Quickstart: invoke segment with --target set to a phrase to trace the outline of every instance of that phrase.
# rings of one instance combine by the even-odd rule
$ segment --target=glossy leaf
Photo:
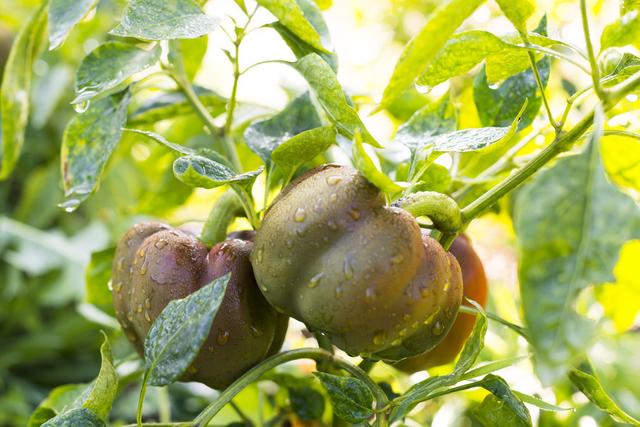
[[[172,1],[158,0],[131,0],[128,4],[119,25],[109,32],[110,34],[122,37],[130,37],[142,40],[164,40],[197,38],[210,33],[217,27],[217,20],[203,13],[198,4],[191,0],[176,0]]]
[[[227,184],[236,184],[244,186],[248,186],[252,184],[263,169],[262,167],[257,170],[240,174],[237,173],[224,164],[206,157],[199,155],[187,155],[176,160],[173,165],[174,175],[181,181],[187,185],[194,187],[207,188],[213,188]]]
[[[332,126],[325,126],[305,131],[289,139],[277,147],[272,154],[272,159],[275,164],[286,169],[293,169],[311,160],[328,149],[333,144],[336,142],[336,129]]]
[[[593,403],[599,408],[607,413],[617,422],[640,426],[640,421],[634,418],[621,409],[617,405],[605,391],[596,377],[580,370],[575,369],[570,372],[569,377],[574,385]]]
[[[323,45],[322,37],[306,17],[304,12],[296,0],[257,0],[257,3],[272,13],[284,27],[288,29],[300,39],[312,47],[323,52],[327,51]]]
[[[118,379],[113,362],[111,347],[108,339],[105,333],[102,332],[104,340],[100,349],[101,357],[101,368],[97,376],[83,401],[82,406],[90,410],[100,418],[106,420],[117,393],[118,385]]]
[[[65,200],[61,206],[69,211],[73,211],[96,190],[106,164],[121,138],[122,128],[125,124],[128,105],[130,100],[129,90],[106,97],[92,103],[87,111],[72,118],[65,130],[61,150],[61,157]]]
[[[420,76],[417,82],[420,85],[432,87],[449,79],[452,77],[461,75],[467,72],[491,54],[496,54],[506,49],[513,48],[498,37],[487,31],[473,30],[453,35],[428,65],[425,72]]]
[[[359,132],[356,132],[354,139],[352,150],[353,161],[356,168],[366,179],[378,188],[389,194],[393,194],[402,191],[403,187],[392,180],[388,176],[378,169],[369,155],[365,150],[362,139]]]
[[[427,138],[425,143],[433,145],[434,151],[451,152],[461,152],[476,151],[511,137],[514,132],[510,127],[487,127],[483,128],[471,128]]]
[[[601,37],[600,43],[603,50],[610,47],[632,45],[636,47],[640,47],[640,10],[632,10],[624,15],[618,20],[604,28]]]
[[[455,108],[450,101],[449,94],[447,94],[438,101],[428,104],[413,114],[409,120],[399,128],[393,140],[404,145],[414,152],[429,144],[432,137],[447,133],[454,132],[457,128],[457,120]]]
[[[173,300],[165,307],[153,324],[144,341],[144,357],[146,366],[149,372],[148,380],[150,385],[159,386],[166,385],[178,380],[189,366],[198,353],[210,331],[212,322],[216,315],[225,294],[230,277],[230,273],[219,278],[183,299]]]
[[[193,108],[181,91],[170,91],[144,101],[137,109],[130,114],[128,123],[131,125],[139,125],[150,124],[165,120],[172,119],[189,114],[195,114]],[[214,118],[225,112],[226,108],[227,99],[223,97],[215,92],[199,86],[195,86],[194,89],[200,100]]]
[[[620,6],[620,14],[623,15],[634,10],[640,10],[640,0],[622,0]]]
[[[198,37],[200,38],[177,40],[171,40],[169,44],[169,51],[168,58],[171,63],[183,72],[190,81],[194,79],[201,66],[207,51],[209,39],[208,37]]]
[[[49,0],[48,20],[49,36],[49,49],[52,50],[62,45],[71,30],[78,23],[95,7],[99,0]]]
[[[531,418],[528,410],[524,404],[511,390],[506,382],[501,378],[492,374],[488,374],[482,381],[482,387],[491,392],[496,399],[490,404],[475,415],[482,414],[484,420],[490,421],[491,419],[492,423],[485,423],[486,426],[504,425],[515,426],[531,426]],[[509,421],[505,423],[496,421]],[[489,410],[491,407],[494,411]]]
[[[310,94],[307,92],[292,101],[283,111],[268,119],[254,123],[247,128],[244,133],[244,139],[249,147],[268,164],[271,162],[271,156],[274,150],[278,148],[281,144],[293,137],[307,130],[319,127],[322,123],[317,111],[311,100]]]
[[[472,411],[474,417],[482,426],[487,427],[500,426],[523,427],[531,426],[531,422],[524,422],[511,407],[506,405],[501,399],[492,394],[488,394],[483,400],[481,404]]]
[[[401,419],[409,413],[409,411],[419,403],[428,399],[432,393],[441,388],[451,386],[457,383],[460,379],[475,363],[484,345],[484,339],[487,329],[487,318],[484,312],[480,306],[474,304],[478,311],[476,318],[476,322],[472,333],[467,341],[457,362],[453,371],[447,375],[430,377],[425,380],[414,385],[401,396],[395,400],[396,406],[391,413],[390,420],[393,422]]]
[[[319,34],[323,45],[328,50],[324,51],[315,48],[300,38],[280,22],[273,23],[272,26],[279,34],[295,55],[298,60],[311,53],[315,53],[322,57],[331,67],[336,73],[338,68],[338,59],[336,53],[332,49],[331,39],[327,25],[318,6],[311,0],[296,0],[308,21]]]
[[[373,402],[373,395],[370,389],[360,380],[356,378],[338,376],[321,372],[314,372],[314,375],[318,378],[328,394],[333,406],[334,414],[341,419],[351,423],[361,423],[375,414],[372,408]]]
[[[321,57],[316,54],[309,54],[296,62],[294,66],[307,81],[318,99],[329,119],[336,127],[339,133],[352,140],[357,129],[360,129],[364,141],[376,147],[380,147],[380,145],[368,132],[354,108],[347,101],[347,99],[334,71]]]
[[[117,87],[135,74],[146,69],[158,62],[162,50],[158,44],[148,50],[140,49],[131,43],[117,42],[109,42],[99,46],[83,59],[76,76],[76,97],[72,103],[82,103],[101,93]]]
[[[496,0],[500,8],[505,15],[512,23],[518,31],[526,32],[526,20],[535,12],[535,4],[533,0]]]
[[[389,105],[411,87],[415,80],[425,69],[428,64],[445,44],[453,33],[469,15],[470,16],[485,0],[449,0],[429,15],[428,21],[422,29],[406,46],[396,65],[389,82],[384,92],[380,107],[383,108]]]
[[[319,392],[309,387],[292,387],[288,389],[289,400],[293,411],[301,420],[306,421],[321,420],[325,409],[325,405],[324,396]]]
[[[44,427],[74,427],[78,426],[89,427],[105,427],[106,425],[104,421],[91,411],[85,408],[77,408],[66,412],[65,412],[51,419],[42,425]]]
[[[41,46],[46,19],[46,4],[43,4],[25,24],[20,30],[14,41],[6,63],[0,91],[0,122],[1,126],[0,143],[0,180],[6,179],[12,172],[18,160],[24,141],[30,106],[30,91],[32,79],[32,67],[35,57]]]
[[[519,193],[514,210],[515,223],[522,260],[519,269],[521,293],[524,306],[524,316],[534,353],[539,376],[547,384],[565,373],[569,365],[587,346],[593,334],[591,322],[575,312],[574,303],[580,292],[589,285],[605,283],[613,280],[612,271],[622,244],[640,235],[640,211],[634,201],[611,184],[606,177],[600,155],[599,131],[597,131],[581,154],[559,160],[553,167],[540,173]],[[601,119],[597,120],[595,129],[601,129]]]
[[[38,406],[29,419],[27,427],[39,427],[47,421],[73,407],[74,402],[80,399],[85,392],[88,384],[66,384],[53,389],[46,398]]]

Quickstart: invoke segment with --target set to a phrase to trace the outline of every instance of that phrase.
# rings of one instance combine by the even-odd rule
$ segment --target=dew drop
[[[450,283],[448,282],[446,282],[443,287],[443,289],[445,292],[449,290],[450,286]]]
[[[304,222],[306,218],[306,213],[305,209],[300,207],[300,208],[297,209],[294,215],[294,220],[299,223]]]
[[[145,275],[147,272],[147,263],[145,262],[140,268],[140,273],[141,275]]]
[[[230,334],[228,331],[224,330],[225,331],[220,331],[218,334],[216,341],[219,345],[224,345],[228,342],[230,335]]]
[[[144,302],[145,306],[145,308],[149,309],[151,307],[150,300],[149,298],[146,298]]]
[[[330,185],[335,185],[342,181],[344,179],[340,176],[329,176],[326,180],[326,182]]]
[[[423,297],[428,297],[430,292],[428,287],[424,287],[420,289],[420,293],[422,296]]]
[[[140,248],[137,254],[140,257],[144,257],[146,253],[146,249],[145,248],[141,248],[141,250]]]
[[[444,327],[440,321],[438,319],[434,325],[432,329],[433,334],[437,336],[441,335],[443,332],[444,331]]]
[[[208,346],[208,351],[211,353],[215,352],[214,351],[214,347],[215,346],[212,345]]]
[[[346,280],[351,280],[353,277],[353,270],[348,258],[346,258],[344,262],[344,267],[343,272],[344,270],[344,276]]]
[[[365,297],[366,301],[371,302],[375,301],[377,294],[375,289],[372,285],[372,287],[367,288],[365,292]]]
[[[398,253],[391,258],[391,263],[395,265],[401,264],[404,260],[404,255],[400,253]]]
[[[356,208],[352,208],[350,209],[349,210],[349,214],[354,221],[356,221],[360,219],[361,215],[360,211]]]
[[[112,280],[109,280],[107,284],[107,286],[109,290],[109,291],[113,291],[113,287]]]
[[[419,325],[420,323],[417,321],[415,321],[411,326],[412,329],[416,329]]]
[[[315,288],[319,283],[324,274],[324,272],[320,272],[312,277],[308,284],[308,287],[311,288]]]
[[[168,241],[165,239],[160,239],[153,245],[158,249],[163,249],[166,245],[167,247]]]
[[[338,198],[337,194],[336,193],[332,193],[329,197],[330,202],[334,203],[337,202]]]
[[[403,320],[407,321],[412,317],[408,314],[404,314],[403,316]]]
[[[384,343],[386,338],[386,334],[384,331],[380,331],[376,333],[373,338],[373,344],[376,345],[380,345]]]
[[[253,335],[257,337],[262,335],[262,333],[259,328],[254,325],[251,325],[251,331]]]
[[[117,292],[120,292],[123,286],[123,283],[121,282],[117,282],[113,285],[113,289]]]
[[[340,285],[335,288],[335,297],[338,299],[340,299],[342,296],[344,292],[344,290],[343,285]]]
[[[140,313],[144,312],[143,311],[143,307],[142,304],[138,304],[137,308],[137,312]]]
[[[133,322],[133,315],[131,311],[130,310],[127,314],[127,319],[129,322]]]
[[[392,346],[397,346],[401,345],[402,341],[401,339],[396,339],[391,342]]]
[[[261,248],[257,250],[256,257],[256,262],[261,263],[263,260],[263,249]]]
[[[402,337],[406,336],[408,332],[406,328],[401,329],[398,333]]]
[[[72,104],[75,112],[80,114],[85,113],[88,109],[90,105],[90,100],[86,100],[81,102]]]
[[[269,291],[268,290],[266,286],[262,285],[260,287],[261,291],[265,293]]]
[[[124,271],[124,267],[125,259],[124,257],[120,257],[117,262],[116,267],[117,265],[117,270],[118,272],[122,272]]]
[[[330,220],[327,222],[327,226],[328,226],[330,230],[335,231],[339,230],[338,229],[338,226],[336,222],[334,220]]]
[[[291,240],[287,240],[286,243],[286,247],[290,249],[293,247],[293,241]]]
[[[149,315],[148,311],[146,311],[144,312],[144,316],[146,320],[146,321],[150,323],[151,321],[150,315]]]

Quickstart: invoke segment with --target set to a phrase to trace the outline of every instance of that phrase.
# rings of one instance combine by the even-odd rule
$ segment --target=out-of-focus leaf
[[[110,279],[115,248],[111,247],[101,251],[95,252],[91,254],[91,260],[85,271],[85,291],[86,289],[85,299],[88,303],[103,307],[112,307],[112,296],[109,290],[108,285]]]
[[[528,410],[524,404],[512,391],[503,379],[492,374],[488,374],[482,381],[482,387],[489,391],[495,396],[496,400],[490,400],[481,412],[476,412],[476,416],[482,414],[481,418],[487,427],[500,425],[519,426],[531,426],[531,418]],[[486,398],[481,407],[488,401]],[[506,424],[501,421],[508,421]]]
[[[161,52],[160,44],[148,50],[141,49],[129,43],[114,41],[99,46],[83,59],[76,76],[76,96],[72,103],[79,103],[84,102],[103,92],[116,88],[136,73],[142,71],[155,64],[159,60]]]
[[[325,403],[323,395],[319,392],[309,387],[295,387],[291,388],[288,388],[289,399],[292,409],[301,420],[306,421],[321,420],[325,407]]]
[[[620,15],[625,15],[625,14],[634,10],[639,10],[640,8],[640,0],[622,0],[620,6]]]
[[[487,57],[489,55],[498,53],[505,49],[510,48],[508,44],[490,32],[477,30],[473,30],[456,34],[452,36],[437,54],[427,67],[425,72],[420,76],[417,82],[418,84],[432,87],[447,80],[452,77],[464,74]]]
[[[409,120],[399,128],[395,136],[394,141],[404,145],[414,152],[429,144],[432,137],[455,131],[457,127],[456,111],[447,94],[438,101],[428,104],[413,114]]]
[[[428,21],[418,34],[406,46],[396,65],[390,80],[385,89],[381,103],[379,108],[385,108],[410,88],[416,79],[425,69],[428,64],[445,44],[453,33],[467,17],[471,15],[485,0],[450,0],[429,15]]]
[[[104,421],[91,411],[85,408],[77,408],[61,414],[43,424],[44,427],[74,427],[78,426],[89,427],[105,427],[106,425]]]
[[[618,20],[604,28],[601,37],[600,43],[603,50],[610,47],[632,45],[636,47],[640,46],[640,10],[633,10],[620,17]]]
[[[99,0],[50,0],[49,5],[48,17],[49,39],[49,49],[52,50],[62,45],[69,33],[77,23],[81,21],[97,4]]]
[[[31,416],[28,423],[28,427],[38,427],[50,419],[65,411],[65,409],[71,407],[75,401],[81,397],[87,388],[87,384],[66,384],[68,385],[59,386],[53,389],[49,394],[46,399],[41,402]]]
[[[632,417],[620,408],[616,404],[605,391],[596,377],[580,370],[574,369],[569,373],[569,377],[574,385],[593,403],[612,417],[617,422],[640,426],[640,421]]]
[[[370,389],[360,380],[356,378],[338,376],[320,372],[314,372],[314,375],[318,378],[328,394],[333,406],[334,413],[340,418],[351,423],[361,423],[375,414],[372,408],[373,402],[373,395]]]
[[[247,128],[244,133],[244,138],[247,144],[266,164],[270,164],[272,154],[281,144],[295,136],[305,131],[321,126],[322,122],[315,107],[311,101],[310,94],[307,92],[292,101],[284,110],[272,117],[266,120],[254,123]]]
[[[616,328],[619,332],[624,332],[633,326],[635,320],[640,310],[640,277],[637,273],[637,262],[640,258],[640,241],[632,241],[624,245],[617,264],[614,269],[615,283],[607,284],[596,289],[596,294],[604,310],[606,315],[614,321]]]
[[[173,63],[179,62],[180,66],[183,70],[188,79],[193,80],[200,68],[203,60],[208,48],[208,37],[198,37],[198,38],[178,40],[170,40],[169,61]]]
[[[92,103],[86,112],[76,115],[69,123],[65,129],[61,151],[61,157],[64,187],[65,191],[65,201],[60,205],[68,211],[74,211],[96,189],[105,166],[122,135],[122,127],[126,124],[127,110],[130,99],[129,90],[106,97]]]
[[[487,329],[487,317],[481,307],[476,305],[478,313],[473,331],[466,343],[453,371],[447,375],[430,377],[425,380],[414,385],[403,395],[396,399],[397,406],[393,409],[389,420],[393,422],[401,419],[414,407],[419,403],[425,400],[438,389],[456,384],[465,373],[474,365],[477,358],[484,345],[484,339]]]
[[[214,188],[226,184],[235,184],[243,186],[250,186],[262,171],[262,167],[257,170],[240,174],[236,173],[227,166],[214,160],[198,155],[189,155],[178,158],[174,163],[173,168],[175,176],[181,181],[190,186],[204,188]]]
[[[492,394],[488,394],[479,406],[474,409],[472,413],[477,421],[482,425],[486,427],[501,426],[505,426],[522,427],[531,426],[531,422],[524,422],[511,407],[507,405],[500,399]]]
[[[19,157],[24,141],[30,106],[30,92],[32,77],[32,68],[35,57],[39,51],[43,40],[47,9],[45,3],[34,14],[21,29],[14,41],[6,63],[0,90],[0,180],[6,179],[12,172]]]
[[[400,191],[404,188],[392,180],[388,176],[378,169],[369,155],[365,150],[362,139],[359,132],[356,131],[352,150],[354,165],[367,180],[383,191],[389,194],[393,194]]]
[[[640,191],[640,140],[622,136],[605,136],[602,142],[602,152],[603,160],[606,170],[612,181],[621,187]]]
[[[217,27],[217,20],[205,14],[193,0],[175,0],[171,1],[159,0],[133,0],[128,3],[119,25],[110,31],[110,34],[122,37],[130,37],[142,40],[165,40],[197,38],[210,33]]]
[[[280,22],[275,22],[272,25],[292,51],[298,60],[310,53],[315,53],[321,56],[331,67],[336,73],[338,68],[338,59],[335,51],[322,51],[315,48],[296,36],[296,35]],[[317,5],[311,0],[296,0],[305,16],[321,37],[323,46],[329,50],[333,49],[331,39],[327,25]]]
[[[355,132],[359,129],[365,142],[377,147],[381,146],[366,129],[360,118],[355,110],[349,103],[335,73],[331,68],[329,64],[316,54],[309,54],[295,63],[294,67],[305,78],[316,95],[320,104],[321,104],[329,119],[336,127],[341,134],[350,139],[354,137]]]
[[[322,52],[327,52],[320,34],[305,15],[304,11],[296,0],[257,0],[258,3],[273,14],[279,21],[282,25],[288,29],[300,39],[312,47]]]
[[[129,125],[137,125],[152,124],[162,120],[171,119],[175,119],[176,117],[195,113],[191,105],[181,91],[170,91],[147,100],[134,111],[129,117]],[[228,100],[215,92],[195,85],[194,90],[200,100],[214,118],[225,112],[225,107]]]
[[[231,273],[219,278],[183,299],[173,300],[165,307],[153,324],[144,342],[144,353],[145,363],[148,370],[148,380],[151,385],[160,386],[169,384],[177,380],[185,371],[199,352],[202,345],[209,333],[211,326],[225,294]]]
[[[83,398],[82,407],[88,409],[102,419],[106,420],[116,396],[118,385],[118,378],[114,367],[110,343],[104,331],[103,334],[104,341],[100,349],[101,357],[101,367],[97,377],[93,382],[85,397]]]
[[[324,126],[304,131],[281,144],[272,153],[272,159],[275,164],[286,169],[294,169],[298,166],[312,160],[313,158],[327,150],[330,146],[336,142],[336,129],[332,126]]]
[[[552,167],[537,175],[518,195],[514,211],[515,223],[521,255],[519,274],[525,321],[527,325],[539,376],[546,383],[552,382],[566,373],[570,364],[583,352],[592,337],[593,330],[591,322],[577,313],[573,305],[581,290],[590,285],[613,281],[612,272],[620,249],[625,242],[640,235],[640,211],[635,203],[607,180],[600,156],[600,139],[602,120],[600,113],[596,118],[596,131],[582,153],[560,160]]]
[[[56,116],[57,110],[62,99],[67,96],[70,87],[74,77],[74,70],[67,64],[54,64],[45,75],[35,80],[31,93],[31,111],[30,124],[33,128],[42,129],[46,127]]]
[[[414,187],[416,191],[432,191],[446,193],[450,187],[452,180],[449,170],[444,166],[437,164],[432,164],[418,177],[416,177]]]
[[[533,0],[496,0],[500,8],[505,15],[519,31],[526,32],[526,20],[535,12],[535,4]]]

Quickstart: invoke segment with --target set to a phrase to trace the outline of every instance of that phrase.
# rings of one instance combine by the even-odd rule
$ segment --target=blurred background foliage
[[[81,23],[60,50],[43,53],[34,65],[33,106],[23,154],[13,175],[0,186],[0,425],[24,426],[35,407],[57,385],[92,381],[99,368],[100,328],[110,334],[121,374],[136,368],[125,360],[132,350],[109,316],[109,294],[87,300],[85,289],[110,273],[110,264],[100,263],[99,251],[111,248],[126,228],[146,216],[174,223],[204,219],[221,191],[191,189],[174,179],[170,168],[174,157],[166,148],[127,133],[110,161],[98,192],[71,215],[56,206],[62,201],[59,151],[64,127],[72,115],[74,73],[83,57],[104,40],[107,31],[114,27],[125,2],[118,0],[101,0],[95,18]],[[391,108],[391,114],[367,116],[384,87],[402,47],[420,28],[439,0],[341,0],[321,2],[340,61],[340,79],[361,109],[364,122],[380,141],[390,141],[396,127],[429,99],[415,91]],[[605,334],[590,351],[591,361],[605,388],[628,413],[640,418],[640,273],[640,241],[627,243],[615,271],[616,286],[605,286],[584,293],[579,309],[602,324]],[[485,264],[491,287],[489,310],[510,321],[521,324],[514,235],[508,209],[473,222],[469,232]],[[530,407],[535,422],[541,426],[611,426],[617,424],[587,401],[569,382],[550,388],[541,385],[527,360],[500,372],[513,388],[560,405],[578,407],[578,411],[546,412]],[[277,65],[267,65],[246,75],[241,82],[239,122],[248,121],[282,108],[305,85],[298,75]],[[487,392],[467,391],[419,405],[414,412],[415,425],[474,426],[473,411]],[[640,189],[640,142],[612,135],[603,140],[604,161],[611,177],[637,199]],[[199,384],[178,384],[149,395],[145,410],[150,417],[170,405],[174,419],[186,419],[198,412],[217,393]],[[547,12],[550,35],[582,46],[576,0],[538,0],[538,19]],[[218,30],[210,36],[207,53],[195,82],[228,97],[231,84],[230,66],[220,50],[226,43]],[[277,407],[289,408],[294,399],[268,382],[246,389],[235,402],[253,418],[275,416]],[[0,65],[18,28],[40,3],[34,0],[0,0]],[[528,353],[526,343],[508,329],[491,321],[482,360],[496,360]],[[211,143],[195,115],[189,114],[148,126],[170,140],[185,141],[192,146]],[[271,30],[251,34],[243,47],[243,66],[266,59],[292,57],[283,42]],[[561,112],[568,96],[589,80],[555,60],[548,90],[553,110]],[[477,68],[468,76],[454,79],[451,84],[462,128],[482,126],[471,92]],[[465,24],[465,28],[484,28],[501,35],[512,29],[493,3],[486,3]],[[381,363],[372,371],[375,378],[398,390],[424,378],[424,372],[408,377]],[[638,128],[638,96],[629,96],[611,115],[611,124]],[[130,383],[116,403],[111,418],[116,423],[132,422],[137,385]],[[618,3],[612,0],[592,2],[594,35],[618,15]],[[205,11],[216,16],[238,15],[232,0],[209,0]],[[289,349],[314,344],[296,322],[286,343]],[[247,170],[259,165],[259,159],[245,147],[240,150]],[[240,420],[230,408],[215,420],[222,424]],[[285,368],[291,372],[310,371],[313,365],[304,363]],[[282,418],[305,424],[284,409]],[[569,118],[580,117],[579,108]]]

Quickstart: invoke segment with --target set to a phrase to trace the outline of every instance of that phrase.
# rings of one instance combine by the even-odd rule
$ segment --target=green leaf
[[[44,427],[75,427],[79,426],[88,427],[105,427],[106,425],[104,421],[91,411],[85,408],[77,408],[63,413],[51,419],[42,425]]]
[[[209,37],[200,37],[193,39],[171,40],[169,44],[169,51],[168,58],[171,63],[178,68],[183,71],[189,80],[193,80],[200,68],[208,47]]]
[[[122,128],[125,124],[130,95],[129,90],[124,91],[92,102],[87,111],[72,118],[65,130],[61,150],[61,157],[65,198],[61,206],[70,212],[76,209],[97,187],[106,164],[121,138]]]
[[[289,139],[277,147],[272,153],[272,159],[275,164],[280,167],[291,170],[311,160],[328,149],[333,144],[336,142],[336,129],[332,126],[325,126],[305,131]]]
[[[160,386],[169,384],[179,379],[195,358],[210,331],[213,320],[215,318],[224,297],[231,273],[228,273],[186,297],[169,302],[152,325],[144,341],[144,360],[149,373],[148,381],[151,385]]]
[[[48,22],[49,34],[49,49],[53,50],[62,45],[69,33],[77,23],[79,23],[97,4],[99,0],[49,0]]]
[[[0,124],[1,128],[0,141],[0,180],[6,179],[12,172],[19,157],[24,141],[30,106],[30,91],[32,79],[32,65],[43,41],[43,36],[46,19],[46,2],[25,24],[20,30],[13,43],[6,63],[0,91]]]
[[[178,158],[173,165],[174,175],[181,181],[190,186],[210,189],[227,184],[234,184],[244,186],[250,186],[262,171],[262,167],[254,171],[238,174],[224,164],[206,157],[199,155],[188,155]]]
[[[298,37],[284,25],[279,22],[276,22],[271,25],[279,34],[297,58],[298,60],[311,53],[315,53],[322,57],[331,67],[336,73],[338,68],[338,58],[334,51],[328,52],[319,50],[310,45]],[[296,0],[299,6],[307,19],[321,37],[323,46],[330,50],[332,45],[331,39],[327,25],[318,6],[311,0]]]
[[[511,392],[523,402],[537,407],[543,410],[548,411],[554,412],[563,411],[571,411],[574,409],[570,407],[562,407],[548,403],[536,397],[513,390]]]
[[[150,67],[159,61],[161,53],[161,48],[159,44],[148,50],[141,49],[130,43],[114,41],[100,45],[84,58],[78,70],[76,78],[76,98],[71,102],[77,104],[88,100],[103,92],[116,88],[133,75]]]
[[[372,416],[374,412],[372,408],[373,402],[373,395],[370,389],[360,380],[355,378],[338,376],[320,372],[314,372],[314,375],[318,378],[325,389],[328,393],[333,406],[333,410],[336,416],[350,423],[358,423],[363,422]]]
[[[352,140],[357,129],[360,129],[364,141],[376,147],[381,147],[380,145],[366,129],[360,118],[355,110],[349,103],[335,73],[327,63],[321,57],[316,54],[309,54],[295,63],[294,66],[307,81],[317,97],[320,104],[326,113],[329,119],[336,127],[339,133]]]
[[[316,29],[308,20],[299,4],[294,0],[257,0],[257,3],[272,13],[284,27],[288,29],[300,39],[312,47],[322,52],[328,52],[323,45],[322,38]]]
[[[640,47],[640,10],[632,10],[624,15],[613,23],[605,27],[601,35],[601,49],[603,50],[610,47],[632,45],[637,48]]]
[[[404,145],[414,152],[429,144],[432,137],[447,133],[454,132],[457,128],[457,120],[455,107],[450,101],[449,93],[437,101],[426,105],[411,116],[409,120],[399,128],[394,138],[394,142],[398,142]]]
[[[290,404],[293,411],[301,420],[306,421],[321,420],[325,409],[325,405],[324,396],[319,392],[309,387],[290,387],[288,390]]]
[[[266,164],[270,164],[273,151],[286,141],[302,132],[321,126],[322,122],[308,92],[305,92],[290,103],[279,113],[268,119],[254,123],[247,128],[244,133],[244,138],[247,144]]]
[[[447,152],[463,152],[476,151],[484,148],[503,140],[507,140],[511,138],[516,131],[510,127],[486,127],[482,128],[471,128],[431,137],[425,139],[425,143],[433,145],[434,151]]]
[[[352,149],[352,151],[354,166],[359,170],[366,179],[378,188],[389,194],[393,194],[402,191],[403,187],[391,180],[388,176],[378,169],[369,155],[365,150],[362,139],[359,132],[356,132]]]
[[[482,379],[482,387],[491,392],[495,398],[491,399],[486,399],[480,407],[483,409],[475,413],[477,416],[482,414],[482,419],[485,426],[490,427],[498,425],[521,426],[531,426],[531,418],[528,410],[524,404],[511,390],[503,378],[490,374]],[[487,401],[487,406],[484,405]]]
[[[140,125],[153,124],[159,121],[171,119],[190,114],[195,114],[192,106],[181,91],[169,91],[160,95],[144,101],[129,117],[128,123],[131,125]],[[227,99],[216,93],[208,89],[195,85],[194,90],[200,100],[213,117],[217,117],[226,111],[226,107]]]
[[[112,308],[112,295],[109,289],[108,285],[111,278],[111,274],[113,259],[115,250],[114,246],[91,254],[91,260],[85,271],[85,299],[88,303],[103,307]]]
[[[415,182],[413,189],[416,191],[433,191],[443,193],[447,193],[452,182],[452,178],[448,169],[441,165],[433,163],[428,166],[424,172],[416,176],[413,181]]]
[[[155,40],[190,39],[199,37],[211,33],[217,26],[217,20],[204,14],[198,5],[192,0],[175,0],[171,1],[161,0],[130,0],[119,25],[110,31],[110,34],[122,37],[130,37],[142,40]]]
[[[248,13],[248,11],[244,0],[234,0],[237,5],[246,13]]]
[[[396,65],[391,78],[384,92],[380,108],[385,108],[410,88],[416,79],[425,69],[428,64],[449,39],[455,30],[461,25],[464,20],[474,12],[476,8],[482,4],[485,0],[449,0],[430,15],[426,24],[418,34],[406,46]]]
[[[94,413],[103,420],[106,420],[117,393],[118,385],[118,379],[113,362],[111,347],[106,334],[103,332],[104,341],[100,349],[101,357],[101,367],[99,372],[83,402],[82,406]]]
[[[487,319],[486,315],[480,306],[474,304],[477,309],[477,313],[476,322],[472,334],[466,342],[461,354],[454,369],[450,374],[442,376],[432,376],[423,381],[412,386],[406,393],[393,401],[396,405],[391,414],[390,421],[394,422],[401,419],[407,415],[411,409],[421,402],[429,399],[436,390],[456,384],[460,379],[475,363],[484,345],[484,339],[487,329]]]
[[[433,87],[453,77],[461,75],[467,72],[491,54],[496,54],[508,48],[513,48],[498,37],[488,31],[473,30],[453,35],[437,54],[427,67],[425,72],[420,76],[417,82],[420,85]]]
[[[622,244],[640,235],[640,212],[635,202],[609,182],[605,174],[600,154],[600,139],[603,118],[596,116],[595,133],[581,154],[561,159],[552,167],[538,174],[518,195],[514,210],[515,224],[521,256],[519,274],[525,321],[533,348],[538,375],[547,384],[565,374],[568,367],[586,348],[592,337],[592,324],[575,311],[574,303],[580,292],[590,285],[613,281],[612,271]]]
[[[620,15],[625,15],[625,14],[634,10],[640,10],[640,0],[624,0],[621,2],[620,9]]]
[[[527,31],[526,26],[526,21],[535,11],[535,4],[533,0],[496,0],[500,8],[505,15],[512,23],[518,31],[525,32]]]
[[[74,403],[82,397],[87,388],[87,384],[67,384],[61,386],[55,387],[49,394],[46,399],[41,402],[31,416],[28,423],[27,427],[38,427],[55,416],[75,407]]]
[[[587,398],[599,408],[607,413],[617,422],[640,426],[640,421],[634,418],[621,409],[617,405],[606,392],[596,377],[580,370],[574,369],[569,373],[569,377],[572,382]]]

